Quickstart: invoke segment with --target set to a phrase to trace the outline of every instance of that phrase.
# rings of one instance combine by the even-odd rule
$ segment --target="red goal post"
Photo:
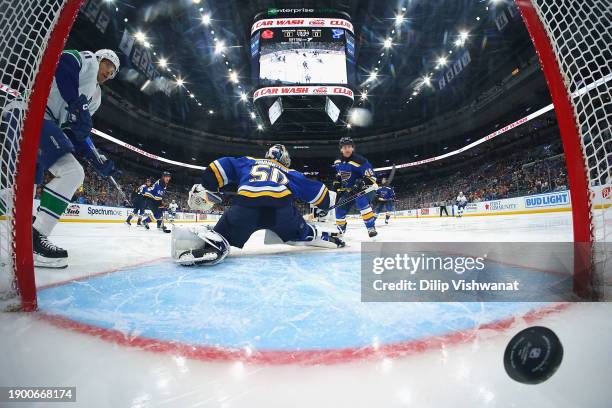
[[[536,49],[554,104],[564,150],[570,188],[575,248],[574,288],[577,294],[585,298],[606,297],[606,287],[610,285],[612,226],[612,208],[600,197],[596,196],[592,190],[612,184],[611,172],[612,162],[612,106],[609,82],[612,78],[612,40],[611,36],[612,18],[609,0],[574,1],[570,0],[515,0],[519,9]]]
[[[18,97],[3,93],[0,97],[0,107],[3,117],[0,137],[1,147],[0,189],[4,189],[4,214],[0,234],[0,274],[4,274],[0,289],[0,299],[17,291],[21,298],[21,309],[25,311],[36,310],[36,290],[32,251],[32,214],[34,175],[40,135],[46,104],[58,61],[68,35],[80,8],[82,0],[4,0],[0,6],[0,83],[20,92]],[[22,108],[14,108],[14,103],[17,98]]]

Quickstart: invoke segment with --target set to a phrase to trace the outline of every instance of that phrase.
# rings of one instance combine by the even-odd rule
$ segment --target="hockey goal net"
[[[40,131],[47,99],[60,53],[83,0],[2,0],[0,5],[0,110],[2,114],[0,129],[0,295],[1,309],[11,307],[14,299],[18,299],[23,310],[34,310],[36,306],[36,292],[32,253],[32,214],[34,174]]]
[[[612,106],[610,85],[612,78],[612,10],[609,0],[576,1],[568,0],[516,0],[517,4],[537,50],[554,104],[563,143],[571,193],[574,239],[578,252],[584,255],[575,268],[575,288],[578,293],[588,297],[609,298],[612,280]]]
[[[610,27],[612,16],[608,0],[575,1],[569,0],[516,0],[517,4],[536,46],[553,99],[565,150],[572,202],[574,237],[580,252],[586,253],[586,263],[582,257],[576,273],[576,291],[585,295],[594,291],[600,292],[612,266],[612,257],[607,246],[612,240],[611,176],[612,152],[610,83],[612,62]],[[0,107],[3,117],[0,133],[0,300],[20,295],[23,310],[33,310],[36,306],[36,292],[32,254],[31,220],[35,162],[45,103],[61,49],[80,6],[81,0],[5,0],[0,3]]]

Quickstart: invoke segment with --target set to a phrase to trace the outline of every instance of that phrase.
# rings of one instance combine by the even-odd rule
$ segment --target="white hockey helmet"
[[[269,148],[269,149],[265,155],[265,158],[276,160],[285,166],[290,168],[291,160],[288,151],[284,145],[280,144],[276,144]]]
[[[219,263],[223,261],[230,251],[230,246],[227,240],[223,236],[216,232],[209,226],[199,227],[177,227],[173,228],[172,232],[171,255],[176,263],[186,266],[201,265],[211,266]]]
[[[109,60],[115,67],[115,71],[111,78],[111,79],[115,77],[118,72],[120,68],[120,61],[117,55],[113,50],[107,49],[101,49],[96,51],[94,55],[95,55],[99,63],[104,59]]]

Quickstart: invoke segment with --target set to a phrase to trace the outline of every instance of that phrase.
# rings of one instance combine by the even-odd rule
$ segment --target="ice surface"
[[[77,403],[66,406],[101,407],[187,407],[199,406],[232,407],[328,407],[470,406],[607,407],[612,396],[608,381],[612,373],[612,306],[608,303],[571,305],[562,310],[532,319],[521,317],[536,304],[515,304],[510,309],[481,304],[361,304],[354,299],[359,294],[358,281],[347,276],[341,262],[359,256],[359,242],[368,238],[362,223],[350,222],[347,248],[335,251],[263,245],[263,233],[256,233],[242,251],[234,250],[224,265],[237,265],[240,269],[176,270],[169,262],[169,234],[112,224],[61,224],[51,239],[70,251],[70,268],[61,271],[37,270],[37,284],[42,287],[74,278],[89,278],[40,290],[41,309],[134,335],[156,337],[188,343],[278,349],[288,346],[309,349],[347,345],[382,348],[386,343],[419,338],[425,334],[442,342],[434,347],[425,346],[399,358],[373,354],[368,359],[345,363],[314,365],[281,365],[199,361],[187,357],[126,346],[56,326],[34,314],[0,313],[0,385],[77,385]],[[380,241],[571,241],[571,216],[567,214],[478,217],[459,219],[392,219],[390,226],[379,226]],[[558,373],[542,385],[528,386],[514,382],[503,372],[502,355],[507,341],[521,328],[535,324],[548,326],[559,335],[566,353]],[[509,312],[517,317],[506,326],[469,331],[478,324],[509,316]],[[305,259],[325,259],[331,273],[318,266],[311,275],[304,276]],[[440,334],[467,329],[470,335],[460,341]],[[192,286],[188,303],[175,297],[187,293],[175,289],[181,285]],[[171,309],[171,305],[192,305],[192,309]],[[297,297],[285,292],[298,290],[303,296]],[[253,292],[236,296],[250,286]],[[296,326],[306,334],[300,339]]]

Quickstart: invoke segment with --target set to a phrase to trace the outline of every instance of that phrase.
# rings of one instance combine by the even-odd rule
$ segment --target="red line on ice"
[[[273,350],[263,351],[194,345],[130,335],[117,330],[109,329],[75,321],[61,316],[40,312],[36,314],[39,318],[56,326],[96,337],[119,345],[133,347],[152,352],[175,355],[202,361],[240,361],[253,364],[282,365],[292,364],[309,365],[323,364],[328,365],[368,359],[396,358],[441,348],[445,346],[465,343],[477,337],[478,331],[487,330],[502,332],[511,328],[518,320],[530,323],[568,308],[571,303],[560,303],[553,306],[531,311],[522,316],[515,316],[481,325],[478,328],[454,332],[439,336],[433,336],[428,338],[384,345],[377,348],[370,346],[359,348],[350,348],[315,350],[277,351]]]

